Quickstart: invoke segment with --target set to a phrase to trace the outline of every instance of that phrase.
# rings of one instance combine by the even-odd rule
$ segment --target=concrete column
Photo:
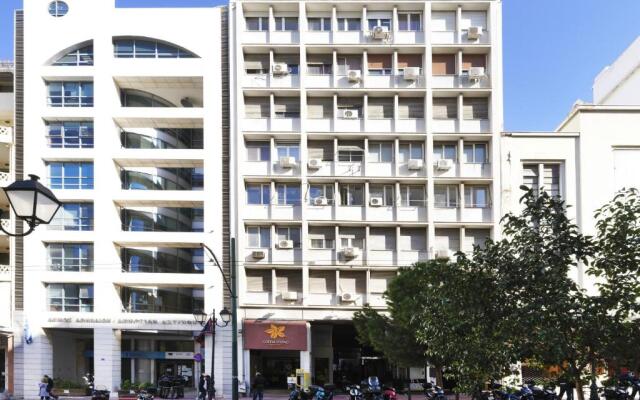
[[[111,391],[111,398],[117,398],[117,391],[120,387],[121,373],[121,331],[108,328],[94,328],[94,377],[96,386],[104,386]]]
[[[300,351],[300,368],[306,370],[304,371],[311,372],[311,359],[312,361],[311,352],[311,345],[312,347],[311,338],[311,332],[310,323],[306,322],[307,336],[307,351]]]
[[[16,374],[16,379],[15,396],[18,398],[23,398],[27,400],[34,399],[39,399],[37,384],[43,377],[46,374],[53,377],[53,350],[51,339],[43,329],[35,326],[30,322],[30,330],[32,341],[29,345],[25,342],[23,330],[18,338],[16,336],[16,352],[18,356],[15,360],[14,366],[16,373],[18,368],[23,374]]]

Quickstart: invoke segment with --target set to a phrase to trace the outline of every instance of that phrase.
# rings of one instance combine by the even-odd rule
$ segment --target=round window
[[[68,4],[63,1],[55,0],[57,1],[52,1],[49,5],[49,14],[52,16],[57,17],[61,17],[67,14],[69,10]]]

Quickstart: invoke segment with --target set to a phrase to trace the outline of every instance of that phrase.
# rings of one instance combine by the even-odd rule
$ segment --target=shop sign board
[[[303,321],[244,320],[243,334],[244,348],[248,350],[289,350],[308,351],[307,336],[307,323]]]

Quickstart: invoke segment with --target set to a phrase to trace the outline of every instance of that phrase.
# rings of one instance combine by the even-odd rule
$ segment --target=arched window
[[[187,50],[168,43],[151,39],[129,38],[114,39],[114,56],[117,58],[198,58],[195,54]]]
[[[121,92],[121,101],[123,107],[176,107],[174,104],[162,98],[151,93],[135,89],[123,89]]]
[[[55,66],[92,66],[94,63],[93,45],[91,44],[85,46],[71,51],[56,60],[53,64]]]

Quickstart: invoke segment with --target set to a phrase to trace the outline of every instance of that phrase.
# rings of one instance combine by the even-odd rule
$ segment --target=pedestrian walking
[[[203,371],[199,379],[198,386],[198,398],[199,400],[203,400],[206,398],[207,392],[207,384],[206,375]]]
[[[41,400],[49,400],[49,394],[47,391],[47,380],[46,378],[42,378],[38,385],[39,391],[39,395]]]
[[[264,394],[264,390],[266,382],[266,380],[260,372],[257,372],[255,376],[254,381],[252,386],[253,396],[253,400],[263,400]]]
[[[54,386],[54,382],[52,378],[47,375],[44,375],[44,377],[47,381],[47,384],[46,389],[48,394],[50,398],[55,400],[56,399],[59,397],[55,395],[53,391]]]

